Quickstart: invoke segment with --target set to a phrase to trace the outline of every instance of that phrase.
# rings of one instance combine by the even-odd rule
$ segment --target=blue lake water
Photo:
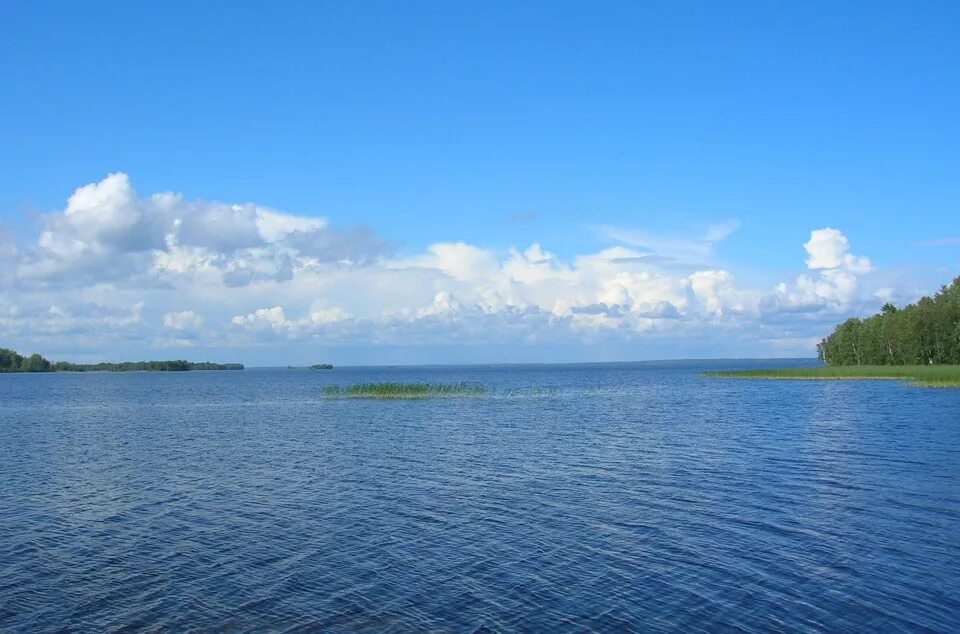
[[[402,368],[340,368],[330,371],[248,369],[240,372],[0,375],[0,631],[80,630],[505,631],[960,631],[960,390],[918,388],[891,382],[746,381],[703,378],[699,371],[756,365],[745,362]],[[378,381],[478,381],[490,389],[483,398],[388,402],[323,399],[322,385]]]

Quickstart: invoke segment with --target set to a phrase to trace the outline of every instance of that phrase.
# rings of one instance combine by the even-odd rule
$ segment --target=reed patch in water
[[[333,385],[323,387],[323,395],[329,398],[403,399],[448,398],[461,398],[478,397],[486,394],[486,388],[480,384],[462,382],[454,383],[401,383],[381,382],[379,383],[362,383],[345,386]]]
[[[818,367],[709,372],[705,375],[722,378],[771,379],[798,380],[901,380],[925,387],[960,387],[960,365],[882,366],[872,365],[870,366],[830,366]]]

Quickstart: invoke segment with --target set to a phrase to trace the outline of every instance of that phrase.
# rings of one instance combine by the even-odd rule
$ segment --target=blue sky
[[[229,357],[264,363],[308,360],[316,355],[372,361],[573,360],[683,356],[810,354],[812,341],[842,316],[874,311],[884,297],[907,302],[960,274],[960,10],[956,3],[494,3],[288,3],[277,9],[260,3],[55,3],[4,3],[0,13],[0,277],[0,339],[11,345],[82,358],[143,354]],[[194,250],[190,264],[171,265],[169,235],[212,213],[203,226],[265,225],[258,208],[296,219],[323,218],[324,226],[296,225],[312,239],[310,250],[274,231],[260,243],[217,244],[196,228],[176,239]],[[838,230],[814,244],[869,260],[870,266],[809,267],[811,231]],[[437,255],[436,245],[460,245],[490,255],[497,263],[457,275],[443,257],[460,262],[470,254]],[[118,172],[127,182],[109,181],[80,213],[68,213],[73,192]],[[543,252],[527,264],[551,268],[553,275],[510,272],[511,249],[524,254],[534,244]],[[623,266],[588,271],[575,263],[615,247],[637,253],[602,256]],[[720,270],[736,281],[696,291],[693,274]],[[376,302],[376,285],[410,286],[409,296]],[[278,307],[261,331],[233,321]],[[175,211],[146,202],[162,191],[181,195]],[[215,204],[256,206],[227,220]],[[183,328],[164,327],[167,315],[186,315]],[[496,314],[502,318],[475,332],[468,326]],[[308,325],[309,314],[340,309]],[[322,281],[344,278],[338,289]]]

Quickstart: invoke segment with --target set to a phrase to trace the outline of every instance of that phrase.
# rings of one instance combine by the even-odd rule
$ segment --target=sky
[[[960,4],[953,2],[409,2],[160,2],[0,2],[0,346],[76,361],[170,358],[242,362],[249,365],[607,361],[677,358],[815,356],[815,343],[846,317],[872,315],[884,303],[909,304],[960,274]]]

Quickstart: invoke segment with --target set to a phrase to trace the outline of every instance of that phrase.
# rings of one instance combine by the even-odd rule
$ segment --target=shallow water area
[[[721,362],[335,369],[330,371],[255,369],[233,372],[0,375],[0,631],[149,629],[180,630],[475,631],[683,630],[959,631],[960,610],[960,390],[931,389],[884,381],[737,381],[706,378],[702,371],[763,367],[763,363]],[[325,386],[377,383],[483,384],[485,393],[475,398],[373,400],[324,398]]]

